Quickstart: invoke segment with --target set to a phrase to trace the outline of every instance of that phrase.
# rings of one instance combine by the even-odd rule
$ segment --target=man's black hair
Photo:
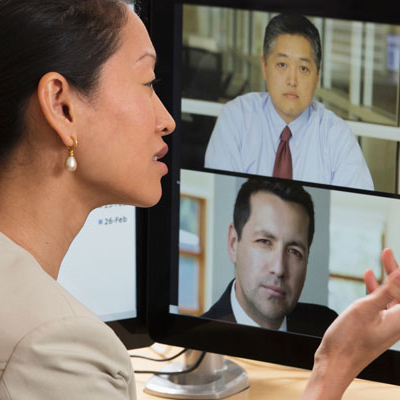
[[[310,248],[313,239],[315,227],[314,212],[314,207],[312,199],[309,193],[298,183],[290,181],[285,182],[281,181],[274,181],[261,178],[251,178],[242,185],[237,196],[234,208],[234,227],[240,241],[243,228],[250,216],[251,212],[251,204],[250,200],[252,195],[261,192],[266,192],[271,193],[288,202],[293,202],[302,205],[309,217],[308,236],[308,247]]]
[[[295,15],[279,14],[270,20],[265,30],[263,46],[264,58],[266,63],[268,55],[274,50],[277,37],[284,34],[295,35],[299,35],[307,39],[310,43],[318,72],[320,70],[322,54],[320,36],[316,27],[305,17],[301,15]]]

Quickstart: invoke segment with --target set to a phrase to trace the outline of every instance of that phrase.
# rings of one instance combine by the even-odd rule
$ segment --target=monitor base
[[[178,375],[155,375],[146,383],[144,391],[148,393],[156,396],[177,399],[220,399],[242,391],[249,387],[249,385],[246,371],[236,363],[226,359],[221,355],[211,353],[207,353],[198,368],[191,372]],[[179,371],[187,369],[194,365],[201,355],[201,351],[188,350],[183,361],[170,364],[160,370],[166,372]]]

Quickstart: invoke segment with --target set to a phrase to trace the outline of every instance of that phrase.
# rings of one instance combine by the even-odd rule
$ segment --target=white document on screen
[[[109,205],[93,210],[90,214],[83,228],[75,239],[62,263],[58,279],[59,283],[75,297],[104,321],[110,321],[136,317],[136,228],[135,207],[119,205]]]

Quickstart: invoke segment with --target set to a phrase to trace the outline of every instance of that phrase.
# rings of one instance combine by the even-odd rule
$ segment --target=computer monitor
[[[315,208],[316,234],[310,249],[306,279],[299,303],[319,305],[322,319],[331,312],[340,313],[347,304],[366,293],[362,278],[363,269],[373,267],[380,281],[384,278],[378,255],[384,246],[393,247],[396,256],[400,257],[400,249],[396,236],[399,200],[397,155],[400,132],[398,115],[400,10],[398,5],[377,8],[365,3],[340,1],[328,4],[314,1],[287,1],[183,0],[170,1],[152,0],[149,17],[150,35],[160,58],[155,72],[162,81],[156,90],[177,121],[177,131],[168,138],[170,173],[163,181],[163,196],[161,202],[149,212],[149,329],[152,340],[200,350],[255,359],[304,368],[312,368],[314,354],[321,340],[321,334],[315,334],[312,318],[300,319],[300,329],[291,330],[288,324],[284,331],[239,324],[227,319],[203,316],[218,300],[236,273],[228,248],[228,233],[237,194],[242,184],[250,178],[288,185],[292,182],[245,170],[241,171],[205,168],[204,155],[217,118],[227,101],[250,91],[265,92],[261,71],[262,39],[265,26],[274,15],[282,12],[307,16],[319,30],[322,39],[323,55],[319,86],[315,94],[317,101],[339,116],[357,137],[357,141],[372,177],[375,190],[303,179],[296,180],[293,185],[301,185],[311,196]],[[359,375],[364,378],[397,384],[400,371],[400,354],[396,347],[382,355]]]
[[[147,333],[146,324],[146,235],[147,229],[146,210],[115,204],[106,206],[93,210],[87,219],[84,226],[72,243],[61,265],[58,281],[61,285],[111,327],[120,338],[128,349],[146,346],[152,343]]]

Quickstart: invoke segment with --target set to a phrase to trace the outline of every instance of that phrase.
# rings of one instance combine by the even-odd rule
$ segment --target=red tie
[[[289,144],[290,137],[292,136],[290,129],[287,125],[283,130],[281,134],[281,140],[277,151],[276,156],[273,173],[274,177],[286,178],[287,179],[292,179],[292,159]]]

